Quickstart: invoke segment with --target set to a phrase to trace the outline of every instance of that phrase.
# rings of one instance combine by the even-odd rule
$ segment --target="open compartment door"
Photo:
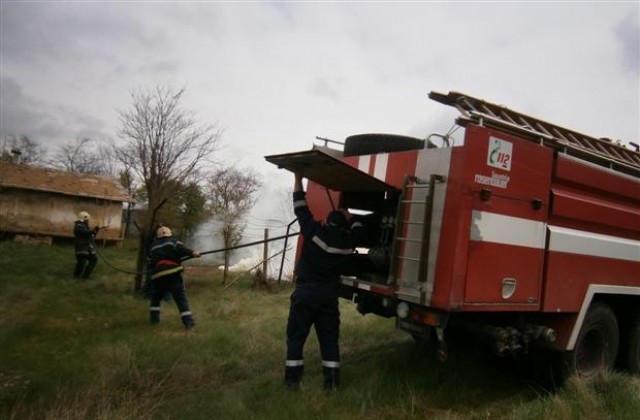
[[[354,214],[364,227],[364,234],[358,239],[357,248],[368,249],[379,248],[385,250],[390,248],[389,242],[393,237],[393,225],[390,221],[395,216],[397,203],[400,192],[397,188],[360,170],[348,163],[358,164],[356,157],[337,158],[320,150],[314,149],[306,151],[277,155],[265,156],[266,161],[293,172],[301,172],[308,180],[306,201],[316,220],[322,220],[334,208],[343,207],[353,210],[365,210]],[[360,277],[366,275],[368,279],[377,276],[385,283],[388,275],[388,261],[384,260],[386,254],[376,260],[380,262],[377,267],[369,258],[371,251],[366,254],[362,253],[354,260],[348,274]]]
[[[332,156],[317,149],[307,151],[265,156],[266,161],[293,172],[300,171],[307,179],[330,190],[356,194],[371,193],[385,195],[389,193],[395,194],[399,192],[397,188],[382,181]]]

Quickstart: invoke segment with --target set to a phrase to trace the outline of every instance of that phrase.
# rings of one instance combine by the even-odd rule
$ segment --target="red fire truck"
[[[567,372],[590,377],[621,364],[634,373],[640,372],[640,153],[610,140],[592,137],[458,92],[430,93],[429,98],[460,110],[452,131],[423,139],[384,134],[364,134],[347,137],[342,150],[320,145],[303,152],[266,156],[266,160],[291,171],[301,170],[308,179],[307,201],[316,218],[324,217],[333,207],[346,207],[358,213],[369,234],[343,279],[341,296],[357,303],[358,311],[396,319],[396,326],[419,339],[436,332],[440,358],[446,358],[445,327],[481,333],[500,355],[523,353],[535,348],[558,350]],[[463,132],[463,143],[452,144],[454,131]]]

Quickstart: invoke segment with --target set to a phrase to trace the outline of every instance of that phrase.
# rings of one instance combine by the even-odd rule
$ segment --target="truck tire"
[[[627,349],[628,353],[627,358],[627,366],[630,373],[636,374],[640,374],[640,316],[636,316],[631,325],[631,329],[629,331],[629,341]]]
[[[345,139],[344,152],[344,156],[355,156],[382,153],[424,149],[425,145],[424,140],[408,136],[389,134],[360,134],[350,136]]]
[[[618,323],[614,313],[606,303],[600,302],[594,302],[589,308],[577,339],[574,350],[564,354],[565,375],[570,375],[574,374],[584,379],[590,379],[613,368],[617,354],[619,342],[619,336]]]

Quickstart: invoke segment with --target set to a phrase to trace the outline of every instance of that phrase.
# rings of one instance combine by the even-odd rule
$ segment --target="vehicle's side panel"
[[[469,249],[469,236],[471,221],[470,215],[472,210],[472,202],[471,197],[459,193],[461,182],[455,179],[455,168],[458,163],[453,158],[448,187],[442,226],[432,301],[432,306],[439,309],[450,311],[460,310],[463,306],[467,272],[467,265]],[[454,190],[457,194],[451,194]]]
[[[545,270],[545,284],[542,310],[548,312],[576,312],[582,307],[588,288],[592,285],[614,285],[640,287],[640,182],[625,175],[615,173],[603,168],[560,155],[557,159],[552,188],[552,201],[549,223],[548,247]]]
[[[462,152],[452,160],[443,224],[446,238],[442,238],[438,264],[442,266],[434,288],[434,304],[450,309],[464,307],[465,311],[526,310],[530,311],[539,309],[541,285],[552,154],[550,150],[520,139],[482,127],[468,125]],[[450,278],[450,292],[444,296],[439,293],[440,286],[447,286]],[[511,293],[504,292],[512,287]]]

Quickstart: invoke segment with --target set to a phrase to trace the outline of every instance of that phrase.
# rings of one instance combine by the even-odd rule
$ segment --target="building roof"
[[[97,198],[121,202],[134,202],[115,178],[90,174],[69,172],[22,164],[16,164],[4,161],[0,163],[0,186],[4,188],[10,188],[39,191],[84,197]]]

